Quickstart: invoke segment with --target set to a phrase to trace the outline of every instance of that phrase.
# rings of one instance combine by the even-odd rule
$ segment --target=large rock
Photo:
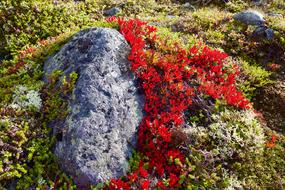
[[[64,170],[73,176],[80,189],[85,189],[88,185],[100,183],[112,178],[118,178],[125,174],[128,168],[127,159],[131,155],[132,150],[136,143],[136,132],[143,116],[143,95],[139,93],[134,76],[130,70],[130,64],[127,58],[130,51],[130,48],[124,38],[117,30],[101,28],[90,28],[82,31],[78,33],[54,56],[47,61],[44,68],[45,74],[45,78],[49,75],[56,69],[63,70],[64,74],[69,75],[73,70],[79,75],[69,104],[71,111],[61,127],[64,131],[62,139],[56,143],[55,152],[61,166]]]

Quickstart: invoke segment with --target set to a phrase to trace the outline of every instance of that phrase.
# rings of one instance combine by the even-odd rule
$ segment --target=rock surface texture
[[[265,23],[264,16],[260,13],[254,10],[249,10],[247,11],[241,12],[234,15],[233,18],[238,21],[247,25],[255,25],[259,26],[264,24]]]
[[[143,109],[144,101],[143,96],[139,91],[137,87],[137,83],[130,69],[130,64],[127,58],[130,51],[130,48],[122,35],[117,31],[113,29],[99,28],[92,28],[83,30],[75,35],[70,42],[65,45],[58,53],[47,61],[44,66],[45,74],[45,78],[55,70],[62,70],[67,77],[73,70],[79,75],[73,93],[70,97],[69,104],[71,110],[67,118],[60,127],[64,131],[61,141],[56,142],[55,152],[60,164],[63,169],[74,177],[75,181],[81,189],[85,189],[88,185],[100,183],[112,178],[118,178],[125,174],[128,168],[127,159],[131,155],[133,147],[135,146],[137,130],[143,116]]]

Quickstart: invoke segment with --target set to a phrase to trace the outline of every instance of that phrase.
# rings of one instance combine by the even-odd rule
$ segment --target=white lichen
[[[223,178],[226,178],[228,180],[228,184],[230,184],[224,189],[227,190],[241,190],[245,189],[242,187],[244,187],[244,183],[238,179],[237,175],[233,174],[231,175],[227,172],[229,171],[224,171],[223,174],[224,175]]]
[[[252,110],[234,111],[226,110],[218,114],[212,116],[214,122],[207,127],[193,125],[184,131],[191,136],[191,139],[195,139],[195,143],[200,143],[204,141],[211,142],[213,148],[212,151],[216,156],[223,160],[231,157],[235,154],[237,154],[241,157],[248,153],[259,153],[263,152],[265,142],[265,138],[263,129],[261,125],[256,118],[254,113]]]
[[[13,96],[13,100],[10,106],[13,108],[20,108],[25,109],[30,108],[34,108],[39,111],[42,105],[42,101],[39,92],[35,90],[30,90],[25,86],[20,85],[15,88]]]

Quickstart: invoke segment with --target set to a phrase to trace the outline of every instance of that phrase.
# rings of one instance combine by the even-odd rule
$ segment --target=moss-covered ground
[[[140,19],[158,27],[158,32],[161,37],[166,37],[181,44],[186,47],[190,47],[194,44],[201,43],[228,53],[232,57],[227,61],[239,64],[241,73],[237,79],[237,86],[252,103],[255,110],[239,110],[224,105],[217,101],[211,109],[211,118],[207,118],[205,108],[197,106],[194,112],[190,113],[188,124],[193,127],[180,131],[174,131],[173,136],[179,144],[188,150],[187,163],[192,174],[181,179],[181,183],[189,183],[187,189],[285,189],[285,26],[285,2],[281,0],[265,0],[260,3],[244,0],[231,0],[226,2],[222,0],[203,1],[161,0],[91,0],[81,1],[65,0],[0,0],[0,120],[0,189],[76,189],[76,185],[72,183],[72,178],[60,170],[52,153],[52,149],[56,139],[47,123],[63,119],[68,112],[58,112],[67,109],[66,94],[71,92],[77,77],[75,73],[66,77],[59,87],[55,85],[61,76],[61,72],[57,71],[50,76],[48,85],[42,82],[44,61],[59,50],[62,45],[75,33],[81,29],[89,27],[117,27],[105,21],[104,11],[116,6],[122,10],[116,16]],[[267,26],[275,30],[274,40],[256,39],[251,36],[254,27],[248,27],[245,31],[242,26],[233,19],[233,14],[248,9],[254,9],[262,12],[265,16]],[[142,155],[136,152],[130,160],[131,170],[137,168]]]

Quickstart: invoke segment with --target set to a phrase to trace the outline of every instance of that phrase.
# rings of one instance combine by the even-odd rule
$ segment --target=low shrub
[[[271,72],[267,71],[260,66],[253,64],[252,65],[247,62],[240,59],[241,60],[237,60],[238,64],[240,65],[241,73],[238,78],[237,80],[239,89],[243,91],[246,97],[251,100],[254,98],[261,88],[274,83],[274,81],[270,78],[272,74]]]
[[[237,69],[235,65],[228,65],[224,60],[228,57],[225,53],[215,50],[211,50],[208,46],[200,47],[194,46],[188,50],[184,49],[176,42],[172,43],[166,40],[161,40],[156,34],[157,29],[139,20],[126,20],[119,18],[112,17],[107,21],[118,23],[121,32],[130,44],[132,48],[129,58],[131,62],[132,69],[140,80],[143,89],[145,93],[145,104],[144,108],[146,115],[140,126],[138,137],[138,151],[147,157],[139,163],[139,169],[130,173],[122,179],[112,179],[107,189],[121,188],[128,189],[133,188],[146,189],[155,187],[164,189],[171,188],[179,188],[187,187],[188,184],[181,181],[185,157],[181,151],[171,145],[171,128],[179,128],[184,122],[183,112],[192,104],[192,99],[196,92],[199,92],[214,99],[219,99],[230,105],[236,106],[242,108],[249,108],[250,104],[235,87],[235,75],[238,75]],[[152,178],[155,173],[156,178]]]
[[[92,1],[95,3],[89,3],[70,1],[65,1],[61,0],[57,1],[43,0],[4,0],[0,2],[0,25],[2,26],[1,31],[1,38],[4,39],[1,45],[1,54],[15,53],[15,51],[23,49],[24,46],[28,46],[32,44],[36,44],[36,42],[51,36],[55,36],[65,32],[80,28],[93,20],[96,16],[92,18],[88,14],[92,13],[96,15],[97,13],[96,1]]]
[[[199,126],[194,123],[189,123],[189,127],[183,130],[188,135],[190,147],[185,147],[189,154],[187,158],[193,169],[190,173],[193,177],[188,179],[189,183],[193,188],[216,189],[234,189],[238,188],[243,189],[280,189],[284,188],[284,157],[282,153],[282,146],[284,150],[284,137],[275,134],[259,121],[259,115],[250,110],[244,110],[240,111],[225,109],[224,111],[212,115],[213,119],[213,123],[208,126]]]

